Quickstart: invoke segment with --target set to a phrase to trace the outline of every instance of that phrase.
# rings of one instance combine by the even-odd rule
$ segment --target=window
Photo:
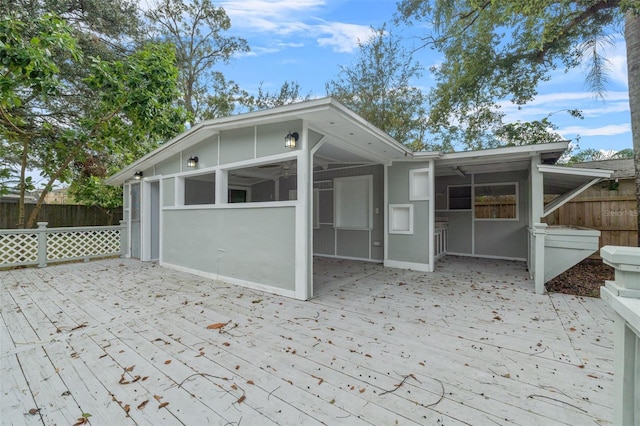
[[[485,220],[513,220],[518,218],[518,192],[516,183],[509,183],[505,184],[493,184],[475,185],[474,190],[475,194],[474,201],[475,218]]]
[[[448,210],[471,210],[471,186],[467,185],[461,186],[448,186]]]
[[[194,176],[184,177],[184,205],[215,204],[215,173],[210,173]]]

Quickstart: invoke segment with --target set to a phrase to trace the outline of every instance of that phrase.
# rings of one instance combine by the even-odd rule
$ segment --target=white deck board
[[[316,297],[305,303],[132,260],[116,259],[0,272],[2,290],[0,368],[2,375],[2,399],[0,403],[3,424],[72,424],[85,412],[92,424],[364,424],[498,424],[541,425],[610,424],[612,419],[613,346],[611,313],[601,300],[555,294],[536,296],[521,263],[446,257],[439,261],[433,274],[383,268],[379,265],[332,259],[317,259]],[[209,324],[230,322],[221,332],[205,328]]]

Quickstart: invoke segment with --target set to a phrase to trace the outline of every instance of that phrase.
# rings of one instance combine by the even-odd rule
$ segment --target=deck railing
[[[119,255],[124,257],[125,251],[124,237],[126,226],[124,222],[114,226],[75,227],[63,228],[47,228],[47,222],[38,222],[38,228],[32,229],[0,230],[0,268],[35,265],[42,268],[49,263],[79,260],[87,261],[94,258]]]
[[[614,408],[613,425],[640,425],[640,247],[630,247],[604,246],[601,250],[601,256],[604,262],[615,268],[615,280],[606,282],[605,286],[601,288],[601,297],[615,310],[614,341]]]
[[[447,251],[447,240],[448,236],[446,227],[439,227],[435,229],[434,234],[435,246],[434,244],[435,250],[435,259],[438,259],[446,255]]]

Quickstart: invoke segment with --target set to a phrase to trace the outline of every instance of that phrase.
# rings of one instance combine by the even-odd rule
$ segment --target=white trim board
[[[279,295],[295,299],[296,295],[295,291],[270,286],[262,284],[224,276],[213,273],[198,270],[173,264],[164,262],[159,262],[160,266],[166,267],[172,269],[215,280],[225,282],[231,284]]]

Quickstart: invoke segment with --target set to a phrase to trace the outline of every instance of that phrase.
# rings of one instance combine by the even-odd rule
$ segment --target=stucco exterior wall
[[[415,169],[421,169],[429,167],[429,162],[396,162],[387,168],[388,204],[413,204],[413,230],[411,234],[399,234],[389,233],[387,239],[387,260],[425,265],[429,264],[429,240],[434,237],[429,233],[429,221],[431,220],[429,212],[429,203],[433,203],[433,195],[431,200],[411,201],[409,195],[409,171]],[[385,214],[389,214],[388,210]]]
[[[528,174],[525,170],[514,172],[492,173],[469,175],[465,177],[453,176],[436,177],[436,219],[448,222],[448,251],[452,253],[505,258],[526,259],[528,250],[527,241],[527,229],[529,217],[530,191],[530,186],[527,178]],[[475,220],[473,209],[465,210],[447,210],[447,187],[461,185],[479,185],[508,182],[517,184],[518,192],[518,220]]]
[[[210,208],[164,209],[162,224],[163,241],[162,254],[162,263],[214,275],[236,281],[262,285],[293,292],[295,288],[295,206],[282,206],[280,207],[238,208]]]
[[[384,169],[382,165],[367,166],[321,171],[315,171],[314,176],[314,182],[323,181],[332,181],[336,178],[371,175],[373,179],[373,225],[371,231],[361,230],[334,230],[334,190],[327,190],[328,185],[315,185],[325,189],[318,192],[319,227],[313,230],[314,254],[380,261],[383,261],[384,219],[383,193],[384,187]],[[294,182],[286,181],[282,188],[286,197],[291,187],[287,184]]]

